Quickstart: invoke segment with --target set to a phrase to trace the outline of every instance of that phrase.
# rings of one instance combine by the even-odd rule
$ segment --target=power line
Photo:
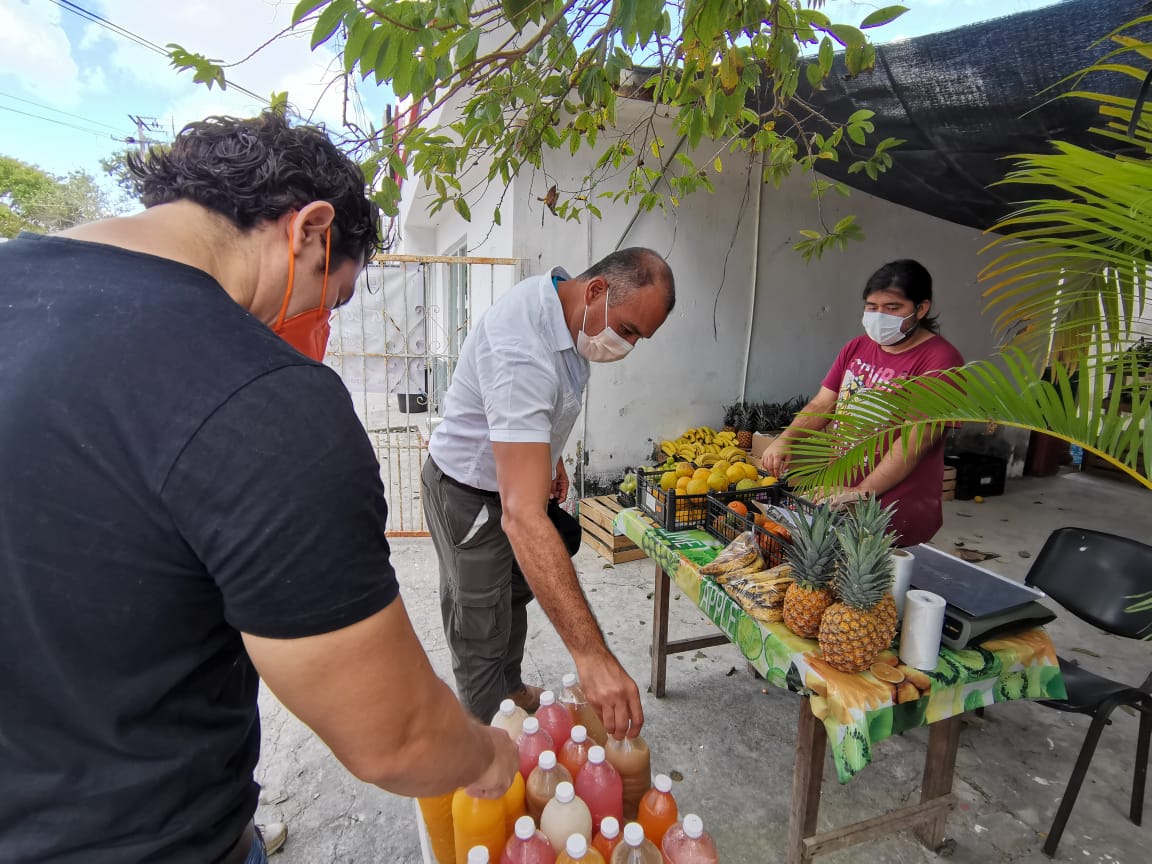
[[[35,114],[6,106],[0,105],[0,110],[5,111],[51,123],[91,134],[101,138],[107,138],[113,140],[122,141],[124,140],[106,132],[89,128],[85,128],[77,125],[60,120]]]
[[[55,5],[84,19],[96,24],[161,56],[170,59],[168,50],[133,32],[124,28],[97,14],[69,0],[51,0]],[[269,104],[269,100],[234,82],[229,81],[227,86],[264,104]]]
[[[29,105],[37,108],[77,119],[96,126],[102,126],[115,132],[121,132],[121,129],[106,123],[52,107],[43,103],[16,96],[0,90],[0,97],[9,99]]]

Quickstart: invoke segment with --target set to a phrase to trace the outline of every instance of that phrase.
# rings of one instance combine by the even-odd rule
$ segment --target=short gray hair
[[[671,312],[675,305],[676,298],[674,277],[668,264],[659,253],[645,247],[629,247],[612,253],[593,265],[578,277],[578,281],[587,281],[597,276],[602,277],[607,281],[611,290],[609,305],[614,306],[630,301],[645,287],[652,286],[663,291],[667,312]]]

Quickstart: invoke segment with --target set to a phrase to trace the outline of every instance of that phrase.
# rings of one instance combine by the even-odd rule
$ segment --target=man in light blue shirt
[[[526,605],[535,595],[571,653],[585,692],[611,735],[637,734],[644,723],[638,688],[608,648],[581,589],[565,545],[548,514],[549,500],[566,498],[569,482],[560,455],[579,414],[590,362],[610,362],[624,358],[640,338],[651,338],[675,305],[674,277],[666,262],[651,249],[633,248],[615,252],[573,279],[561,267],[520,282],[482,317],[466,340],[445,401],[444,418],[431,439],[422,481],[425,513],[440,562],[441,611],[460,699],[480,720],[489,721],[505,697],[531,709],[539,691],[523,683],[520,668],[526,635]]]

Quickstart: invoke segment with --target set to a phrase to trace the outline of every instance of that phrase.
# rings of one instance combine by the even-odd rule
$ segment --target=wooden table
[[[768,682],[800,693],[787,855],[789,864],[809,861],[817,855],[911,828],[930,850],[942,847],[948,814],[953,806],[952,786],[961,717],[966,711],[1017,698],[1064,698],[1064,689],[1052,643],[1040,628],[989,642],[964,653],[944,649],[936,671],[927,674],[907,671],[921,689],[914,700],[903,694],[904,701],[883,703],[886,685],[867,672],[852,676],[834,671],[822,661],[815,641],[796,638],[781,624],[765,624],[750,618],[724,591],[699,573],[700,563],[716,553],[702,532],[665,533],[635,510],[622,512],[616,525],[654,560],[653,635],[651,650],[651,693],[660,699],[666,692],[667,655],[734,642]],[[930,730],[919,803],[823,833],[816,832],[825,756],[830,744],[841,782],[846,782],[871,759],[871,744],[923,724]],[[676,640],[669,639],[669,603],[672,580],[722,630],[722,635]],[[765,637],[762,653],[746,647],[754,626]],[[978,672],[962,664],[976,665],[972,658],[996,661]],[[864,741],[868,749],[861,756],[857,741]],[[839,737],[830,741],[830,729]]]

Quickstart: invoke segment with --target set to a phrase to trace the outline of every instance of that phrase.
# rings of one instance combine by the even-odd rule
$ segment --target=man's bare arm
[[[786,472],[790,461],[790,443],[805,436],[808,432],[822,430],[829,422],[829,418],[821,416],[804,416],[808,414],[830,414],[835,410],[838,394],[823,385],[817,394],[769,446],[761,456],[761,466],[767,471],[778,476]]]
[[[356,777],[401,795],[430,797],[466,785],[474,795],[496,798],[506,790],[518,765],[517,749],[505,733],[481,725],[467,715],[449,688],[436,676],[412,628],[401,598],[397,597],[389,606],[366,619],[334,632],[297,639],[272,639],[243,634],[247,651],[264,681],[283,704],[313,730]]]

